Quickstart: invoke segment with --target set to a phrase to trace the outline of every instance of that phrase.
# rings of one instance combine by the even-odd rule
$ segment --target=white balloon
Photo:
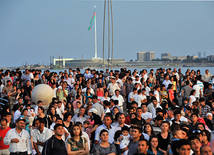
[[[43,103],[43,105],[49,105],[52,101],[53,96],[54,98],[54,92],[53,90],[49,85],[45,84],[37,84],[39,85],[35,86],[32,92],[32,101],[35,103],[37,103],[40,99]]]

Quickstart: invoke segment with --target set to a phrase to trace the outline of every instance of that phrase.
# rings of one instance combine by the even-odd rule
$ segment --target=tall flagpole
[[[95,58],[97,58],[97,35],[96,22],[96,12],[95,15],[95,21],[94,19],[95,25]],[[96,9],[96,6],[94,6],[94,9]]]

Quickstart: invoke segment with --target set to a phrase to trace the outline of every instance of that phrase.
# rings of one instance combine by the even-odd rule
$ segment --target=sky
[[[94,6],[96,6],[97,34],[98,52],[98,57],[103,57],[102,53],[103,45],[103,19],[104,1],[99,0],[95,1],[89,0],[85,1],[81,0],[34,0],[30,1],[26,0],[11,1],[5,0],[0,0],[0,43],[1,63],[0,67],[16,67],[26,64],[36,64],[38,63],[46,65],[50,63],[50,56],[67,58],[86,59],[94,57],[95,42],[94,39],[94,23],[92,29],[88,31],[89,24],[94,12]],[[121,58],[127,61],[131,59],[136,60],[138,51],[155,51],[156,58],[160,58],[161,53],[170,52],[173,56],[194,55],[198,55],[198,52],[206,52],[206,56],[214,54],[214,1],[145,1],[113,0],[112,4],[113,8],[114,48],[113,58]],[[106,24],[105,53],[105,58],[107,58],[107,26]]]

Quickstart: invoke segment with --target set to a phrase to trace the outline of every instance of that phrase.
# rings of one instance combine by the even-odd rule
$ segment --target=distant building
[[[186,57],[188,56],[165,56],[161,58],[163,59],[176,60],[181,60],[182,61],[188,58]]]
[[[171,57],[171,53],[161,53],[161,59],[163,59],[163,57]]]
[[[140,51],[142,52],[138,52],[137,55],[137,61],[140,62],[150,61],[154,59],[155,59],[155,52],[153,51],[146,52],[144,51]]]
[[[53,61],[53,65],[55,66],[70,67],[99,67],[103,66],[103,59],[101,58],[84,59],[77,59],[69,58],[55,59],[54,57]],[[112,64],[115,66],[122,65],[126,64],[125,60],[123,59],[113,59]],[[106,65],[108,64],[108,60],[104,60],[104,64]],[[110,61],[110,66],[111,64],[111,59]]]
[[[214,61],[214,55],[209,55],[208,57],[207,55],[207,60],[210,61]]]
[[[146,53],[146,61],[153,61],[151,60],[155,59],[155,51],[150,51]]]
[[[142,52],[138,52],[137,55],[137,61],[142,62],[146,61],[146,52],[144,51],[140,51]]]

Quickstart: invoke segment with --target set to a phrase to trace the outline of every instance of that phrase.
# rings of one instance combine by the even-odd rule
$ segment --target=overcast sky
[[[89,58],[94,57],[94,27],[88,32],[89,24],[94,12],[94,5],[96,5],[97,17],[98,56],[102,58],[103,5],[103,1],[85,1],[63,0],[18,0],[14,1],[0,0],[0,39],[1,67],[19,66],[26,63],[31,64],[41,63],[47,65],[50,61],[50,56],[57,57],[58,54],[66,58],[82,58]],[[160,53],[166,52],[170,52],[174,55],[198,55],[198,52],[206,52],[206,55],[214,54],[214,1],[208,1],[204,2],[196,1],[191,2],[181,1],[172,2],[166,1],[113,1],[114,33],[114,58],[124,58],[127,62],[131,59],[136,60],[138,51],[156,51],[156,58],[160,58]]]

